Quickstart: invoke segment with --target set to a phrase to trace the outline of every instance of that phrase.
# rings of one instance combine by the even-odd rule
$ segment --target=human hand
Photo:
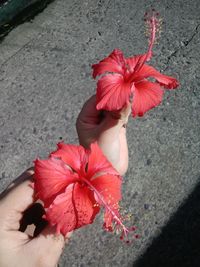
[[[31,185],[32,180],[34,175],[33,170],[30,169],[25,172],[8,187],[0,196],[0,267],[55,267],[58,261],[65,243],[69,235],[65,238],[61,235],[56,235],[54,228],[50,227],[42,217],[44,213],[42,206],[38,203],[34,203],[33,195],[34,191]],[[29,229],[29,233],[24,232],[28,224],[32,224],[35,223],[36,227],[32,237],[30,234],[30,227]]]
[[[92,96],[84,105],[78,117],[76,125],[78,135],[80,144],[87,148],[92,142],[97,141],[103,152],[108,159],[119,173],[122,175],[127,171],[128,165],[128,149],[126,137],[126,125],[128,121],[128,118],[131,112],[131,108],[130,104],[129,104],[121,110],[113,112],[104,111],[100,111],[96,110],[96,96]]]

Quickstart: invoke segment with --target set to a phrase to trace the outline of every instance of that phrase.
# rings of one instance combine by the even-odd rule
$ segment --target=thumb
[[[33,172],[32,170],[28,170],[21,175],[21,176],[11,183],[7,189],[0,195],[1,203],[1,207],[0,214],[1,212],[0,224],[5,225],[7,230],[18,230],[20,227],[20,220],[22,219],[23,213],[34,201],[34,191],[31,185],[32,183],[33,176]]]
[[[128,165],[128,150],[126,136],[126,130],[125,128],[128,121],[129,116],[131,112],[131,105],[129,104],[122,109],[123,110],[112,112],[107,112],[104,114],[104,118],[99,126],[99,130],[98,143],[107,159],[109,160],[118,172],[122,175],[126,172]]]
[[[29,245],[33,247],[34,247],[34,251],[36,251],[36,257],[44,264],[40,266],[52,267],[56,266],[58,262],[62,252],[65,244],[70,239],[68,238],[72,235],[69,232],[65,238],[62,234],[57,234],[55,229],[56,228],[49,225],[38,235],[38,236],[30,241]]]
[[[131,113],[131,105],[132,104],[128,103],[122,109],[118,111],[104,111],[104,119],[101,124],[101,128],[104,128],[101,130],[105,130],[113,128],[113,134],[118,134],[122,127],[125,127],[128,122],[128,119]]]
[[[125,126],[128,122],[129,117],[131,113],[131,105],[132,104],[128,103],[121,109],[120,114],[120,119],[119,119],[122,124],[123,122],[123,126]]]

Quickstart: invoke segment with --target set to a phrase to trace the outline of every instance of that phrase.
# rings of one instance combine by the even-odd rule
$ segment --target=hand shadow
[[[45,215],[45,211],[43,207],[40,203],[35,203],[32,205],[24,212],[23,217],[20,223],[20,226],[19,231],[24,232],[25,232],[31,237],[35,237],[41,233],[48,224],[48,222],[44,219],[43,218],[44,213]]]

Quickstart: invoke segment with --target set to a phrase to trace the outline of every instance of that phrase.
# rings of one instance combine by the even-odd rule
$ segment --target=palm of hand
[[[0,266],[8,267],[12,266],[21,267],[28,267],[26,266],[35,267],[52,267],[56,266],[65,242],[64,237],[60,235],[55,236],[55,229],[45,223],[46,224],[41,224],[42,220],[37,211],[33,212],[33,206],[40,203],[34,203],[33,190],[31,184],[33,177],[33,170],[29,169],[13,182],[4,192],[0,194],[0,211],[1,215],[0,224]],[[24,232],[26,228],[30,223],[30,220],[36,219],[37,216],[38,222],[38,235],[35,237],[29,227],[29,231]],[[25,219],[25,215],[29,210],[29,222]]]

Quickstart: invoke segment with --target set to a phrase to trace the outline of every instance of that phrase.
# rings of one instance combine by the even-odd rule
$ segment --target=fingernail
[[[73,233],[73,231],[69,232],[65,235],[65,241],[68,241],[71,237]]]

